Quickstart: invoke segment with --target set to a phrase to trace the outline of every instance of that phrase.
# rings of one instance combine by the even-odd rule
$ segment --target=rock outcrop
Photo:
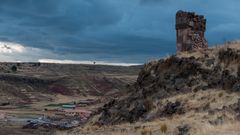
[[[161,100],[181,93],[185,93],[202,90],[217,89],[223,89],[229,91],[240,91],[239,87],[240,81],[240,50],[232,48],[224,48],[220,49],[207,49],[201,52],[195,51],[192,57],[190,53],[186,57],[180,56],[172,56],[169,58],[151,62],[145,65],[140,73],[136,83],[132,88],[130,93],[126,96],[115,100],[107,104],[103,107],[101,116],[98,122],[100,124],[115,124],[123,122],[133,122],[140,119],[145,120],[149,118],[150,113],[153,108],[158,108],[156,113],[152,117],[165,117],[180,113],[184,113],[180,102],[173,103],[169,102],[164,104],[155,104]]]

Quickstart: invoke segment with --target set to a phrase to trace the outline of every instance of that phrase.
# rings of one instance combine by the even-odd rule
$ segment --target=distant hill
[[[37,101],[51,100],[51,95],[60,94],[70,96],[76,95],[83,96],[104,96],[115,95],[126,88],[127,85],[133,83],[136,79],[138,73],[141,67],[142,66],[132,66],[128,67],[118,66],[91,65],[69,64],[57,64],[35,63],[0,63],[0,98],[2,102],[9,102],[13,104],[31,103]]]

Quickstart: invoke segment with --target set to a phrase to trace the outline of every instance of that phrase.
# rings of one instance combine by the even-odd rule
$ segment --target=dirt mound
[[[100,111],[101,113],[98,124],[115,124],[123,122],[134,122],[140,120],[150,120],[156,117],[167,116],[182,113],[184,113],[181,102],[172,103],[170,102],[162,103],[161,100],[162,100],[175,95],[191,92],[196,92],[200,90],[217,89],[223,89],[232,92],[240,92],[240,51],[238,48],[222,47],[223,48],[207,49],[189,52],[182,52],[186,54],[181,54],[157,61],[154,61],[146,64],[139,74],[137,81],[131,89],[131,93],[123,97],[114,100],[105,105]]]

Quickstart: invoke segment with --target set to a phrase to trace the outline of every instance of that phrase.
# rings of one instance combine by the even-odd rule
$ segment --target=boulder
[[[183,124],[185,125],[181,125],[177,127],[178,131],[178,135],[190,135],[189,130],[192,128],[187,124]]]

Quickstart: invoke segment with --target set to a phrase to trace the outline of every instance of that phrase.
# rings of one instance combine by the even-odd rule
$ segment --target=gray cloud
[[[167,54],[171,54],[175,52],[175,14],[177,10],[195,11],[200,14],[204,14],[207,19],[207,32],[206,34],[210,44],[214,44],[223,42],[227,40],[240,39],[239,25],[240,21],[239,16],[239,7],[240,1],[236,0],[231,0],[227,1],[221,0],[218,1],[218,6],[216,6],[216,1],[188,0],[177,1],[173,0],[107,0],[25,0],[0,0],[0,41],[5,41],[18,43],[28,47],[40,48],[56,54],[55,56],[61,56],[61,58],[78,60],[85,59],[97,59],[113,61],[134,62],[144,62],[149,59],[162,57]],[[51,54],[47,58],[53,57]]]

